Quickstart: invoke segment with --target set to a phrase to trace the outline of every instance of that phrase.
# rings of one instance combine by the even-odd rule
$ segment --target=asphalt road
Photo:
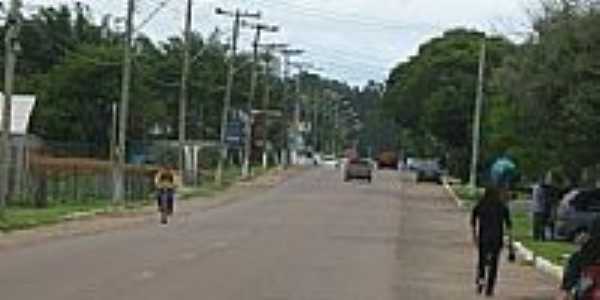
[[[465,215],[457,210],[441,187],[427,184],[415,185],[408,176],[390,172],[378,172],[372,184],[342,182],[338,171],[312,169],[268,191],[249,191],[238,201],[208,210],[196,208],[192,205],[181,207],[173,222],[166,227],[154,222],[93,235],[55,240],[0,252],[0,298],[14,300],[56,300],[117,299],[140,300],[188,299],[229,300],[253,299],[260,300],[314,300],[337,299],[349,300],[404,299],[475,299],[473,284],[473,247],[469,244]],[[551,299],[553,282],[528,268],[502,264],[497,299]]]

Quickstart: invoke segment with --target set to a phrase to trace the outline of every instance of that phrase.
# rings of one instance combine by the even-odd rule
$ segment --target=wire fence
[[[111,203],[113,196],[114,182],[113,165],[107,155],[105,147],[93,144],[74,142],[43,141],[32,136],[11,138],[11,163],[9,175],[9,192],[8,205],[23,207],[44,207],[63,204]],[[153,142],[130,142],[128,154],[128,162],[124,174],[124,197],[121,201],[127,203],[136,203],[146,201],[153,198],[154,186],[154,175],[160,165],[168,164],[176,167],[178,146],[174,143],[166,141],[155,141]],[[182,172],[187,186],[199,186],[213,182],[218,150],[214,145],[199,143],[200,146],[188,147],[185,155],[188,171]],[[240,163],[232,162],[233,166]]]
[[[9,175],[9,199],[8,204],[12,206],[43,207],[67,203],[84,203],[109,202],[112,198],[114,182],[113,177],[113,164],[98,153],[98,146],[76,143],[43,142],[31,137],[16,137],[11,140],[11,163]],[[146,165],[128,165],[125,170],[124,177],[125,198],[120,200],[127,202],[139,202],[149,198],[153,188],[153,174],[157,168]]]

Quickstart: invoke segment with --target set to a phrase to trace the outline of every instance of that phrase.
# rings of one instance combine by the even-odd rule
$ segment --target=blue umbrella
[[[490,172],[490,176],[491,182],[494,186],[501,187],[508,187],[513,183],[516,178],[518,173],[516,164],[510,159],[506,157],[501,157],[494,162],[491,167]]]

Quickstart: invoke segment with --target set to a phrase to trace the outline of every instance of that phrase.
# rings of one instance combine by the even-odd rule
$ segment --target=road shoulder
[[[93,235],[105,232],[129,229],[156,223],[157,219],[156,209],[152,204],[136,210],[117,209],[99,214],[82,216],[78,218],[68,219],[61,223],[5,233],[0,232],[0,252],[12,250],[60,239]],[[286,170],[274,170],[248,181],[241,181],[235,184],[221,192],[205,197],[195,197],[182,201],[178,201],[178,211],[204,211],[227,205],[241,200],[251,195],[267,191],[301,173],[302,169],[291,168]]]

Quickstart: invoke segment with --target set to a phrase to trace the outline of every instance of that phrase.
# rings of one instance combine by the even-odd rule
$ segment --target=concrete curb
[[[460,198],[458,196],[451,187],[446,179],[444,177],[443,181],[443,185],[448,192],[459,208],[464,208],[465,206],[464,200],[463,200]]]
[[[557,265],[553,263],[547,259],[543,257],[536,256],[535,253],[523,245],[523,243],[519,241],[514,241],[513,246],[519,259],[523,261],[525,264],[534,266],[536,270],[540,271],[542,273],[550,276],[558,280],[562,280],[563,272],[562,266]],[[445,179],[443,183],[446,189],[459,208],[465,208],[465,201],[459,198]]]

